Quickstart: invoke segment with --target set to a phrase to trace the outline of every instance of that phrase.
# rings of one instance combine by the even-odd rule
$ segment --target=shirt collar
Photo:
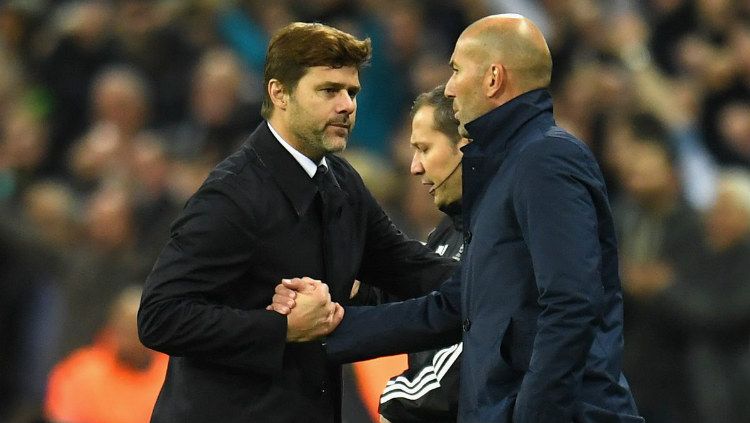
[[[282,138],[269,122],[267,122],[269,128],[271,132],[276,139],[294,158],[311,178],[313,177],[317,170],[318,166],[322,164],[326,169],[329,167],[324,156],[318,164],[316,164],[309,158],[297,150]]]

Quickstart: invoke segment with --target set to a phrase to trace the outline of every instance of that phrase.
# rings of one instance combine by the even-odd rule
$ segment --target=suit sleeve
[[[442,284],[439,289],[425,296],[400,302],[371,306],[346,307],[343,321],[326,340],[327,355],[331,361],[343,363],[402,353],[418,352],[457,343],[461,338],[460,315],[460,278],[458,273]]]
[[[256,238],[253,233],[252,221],[233,200],[232,185],[214,183],[204,187],[190,200],[181,216],[172,227],[170,239],[160,255],[146,283],[138,315],[138,327],[140,339],[147,347],[175,356],[187,356],[226,366],[270,374],[280,371],[286,336],[286,317],[263,309],[247,310],[231,307],[223,300],[232,289],[231,284],[241,280],[254,256]]]
[[[530,147],[518,164],[519,173],[514,194],[514,206],[522,233],[530,252],[541,308],[529,369],[523,380],[517,397],[513,422],[518,423],[557,421],[572,421],[571,413],[582,383],[583,371],[594,337],[594,325],[599,315],[603,294],[600,272],[601,262],[601,249],[599,244],[597,214],[590,189],[604,189],[596,186],[597,179],[587,161],[594,161],[580,147],[566,140],[550,139]]]
[[[365,188],[365,196],[367,219],[367,229],[365,249],[362,265],[358,277],[362,281],[382,289],[387,294],[389,299],[398,298],[415,298],[432,291],[450,277],[456,266],[455,261],[446,257],[442,257],[425,247],[421,242],[410,239],[399,230],[395,226]]]

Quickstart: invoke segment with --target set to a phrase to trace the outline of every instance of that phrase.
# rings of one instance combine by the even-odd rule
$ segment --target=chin
[[[329,153],[334,153],[343,151],[346,147],[347,143],[347,139],[342,139],[340,140],[332,140],[326,143],[325,148],[326,152]]]

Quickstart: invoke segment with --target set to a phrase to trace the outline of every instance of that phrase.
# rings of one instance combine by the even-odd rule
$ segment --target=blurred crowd
[[[408,173],[410,159],[408,110],[415,96],[447,80],[453,43],[467,23],[491,13],[516,12],[535,20],[548,38],[554,61],[552,89],[558,123],[590,144],[605,174],[619,232],[626,324],[624,367],[641,412],[649,423],[750,423],[750,2],[737,0],[153,0],[5,0],[0,3],[0,421],[127,422],[136,405],[118,414],[113,398],[142,402],[136,391],[150,392],[155,372],[164,372],[162,358],[139,349],[128,299],[143,282],[180,208],[215,164],[240,145],[261,120],[262,70],[267,41],[274,30],[293,20],[320,21],[373,40],[373,63],[363,71],[356,130],[344,155],[358,169],[394,222],[410,236],[423,239],[440,218],[423,186]],[[100,409],[76,415],[76,388],[101,380],[83,396],[104,398]]]

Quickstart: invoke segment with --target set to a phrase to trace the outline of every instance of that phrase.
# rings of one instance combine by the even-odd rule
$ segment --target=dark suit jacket
[[[408,240],[393,225],[369,193],[358,174],[343,159],[330,155],[326,158],[336,186],[329,197],[332,206],[326,208],[327,225],[322,224],[316,185],[271,133],[263,122],[239,151],[218,165],[190,201],[172,228],[170,241],[161,253],[147,281],[138,317],[139,333],[144,345],[171,355],[166,379],[153,413],[153,422],[340,422],[340,367],[327,364],[322,342],[286,344],[286,317],[264,309],[271,301],[275,286],[283,278],[309,276],[329,283],[332,300],[346,304],[355,277],[401,295],[416,296],[436,279],[448,278],[454,264],[430,252],[418,242]]]
[[[464,348],[460,375],[459,422],[476,423],[642,423],[621,369],[622,348],[622,303],[614,228],[602,175],[591,152],[584,144],[554,124],[551,98],[544,89],[525,94],[466,125],[473,142],[463,148],[463,204],[466,245],[459,274],[431,296],[376,308],[349,308],[340,327],[328,339],[328,354],[335,360],[350,360],[419,349],[449,341],[459,324],[463,329]]]

